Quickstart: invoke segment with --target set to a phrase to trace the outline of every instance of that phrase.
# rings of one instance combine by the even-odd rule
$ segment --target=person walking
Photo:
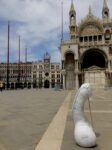
[[[1,80],[0,85],[0,90],[2,93],[3,88],[3,84]]]

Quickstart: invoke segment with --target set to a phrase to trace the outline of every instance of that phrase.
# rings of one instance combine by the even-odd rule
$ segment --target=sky
[[[44,52],[48,52],[51,56],[51,61],[54,62],[60,62],[61,57],[59,48],[60,44],[61,36],[61,4],[62,0],[0,0],[0,62],[6,62],[7,58],[6,53],[7,55],[7,26],[9,20],[10,22],[10,62],[17,62],[18,60],[18,38],[20,34],[21,38],[21,61],[25,62],[25,49],[27,46],[28,54],[28,61],[37,61],[43,59]],[[77,15],[77,26],[80,22],[82,18],[83,19],[88,13],[88,9],[91,4],[92,11],[94,15],[100,18],[101,18],[103,4],[103,0],[72,0],[74,1],[74,5]],[[71,0],[63,0],[63,13],[64,19],[63,17],[64,38],[67,39],[69,38],[69,11],[71,3]],[[110,14],[112,14],[112,0],[107,0],[110,11]]]

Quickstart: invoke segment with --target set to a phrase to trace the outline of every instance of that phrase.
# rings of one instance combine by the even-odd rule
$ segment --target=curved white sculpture
[[[92,147],[96,145],[96,136],[94,132],[92,127],[87,120],[84,114],[84,105],[87,99],[92,95],[92,91],[89,83],[86,83],[81,86],[81,87],[78,91],[75,97],[72,110],[73,112],[73,118],[75,126],[74,133],[74,137],[76,141],[76,143],[82,147]]]

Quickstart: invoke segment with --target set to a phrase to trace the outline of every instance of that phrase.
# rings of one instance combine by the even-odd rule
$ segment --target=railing
[[[102,41],[93,41],[91,42],[80,42],[80,46],[99,46],[104,44],[104,42]]]
[[[61,44],[63,45],[64,44],[78,44],[78,40],[64,40],[64,42],[63,40]]]

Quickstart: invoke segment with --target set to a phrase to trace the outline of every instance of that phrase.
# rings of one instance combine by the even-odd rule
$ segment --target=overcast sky
[[[10,22],[10,55],[10,62],[14,62],[18,61],[18,35],[22,36],[21,37],[21,61],[24,61],[25,46],[26,47],[28,48],[28,60],[31,61],[35,61],[39,60],[43,58],[43,55],[46,51],[49,52],[52,58],[52,61],[56,62],[60,61],[60,57],[59,46],[61,37],[61,2],[62,0],[0,0],[0,62],[6,62],[7,58],[6,56],[7,50],[7,25],[8,19]],[[94,15],[101,18],[102,7],[103,5],[103,0],[74,0],[74,5],[76,10],[77,16],[77,25],[80,21],[80,20],[86,16],[88,12],[89,5],[91,5]],[[64,19],[64,30],[66,37],[66,39],[69,35],[69,12],[71,1],[72,0],[63,0],[63,6],[64,10],[63,9]],[[112,14],[111,9],[112,11],[112,0],[108,0],[108,5],[110,9],[110,14]]]

